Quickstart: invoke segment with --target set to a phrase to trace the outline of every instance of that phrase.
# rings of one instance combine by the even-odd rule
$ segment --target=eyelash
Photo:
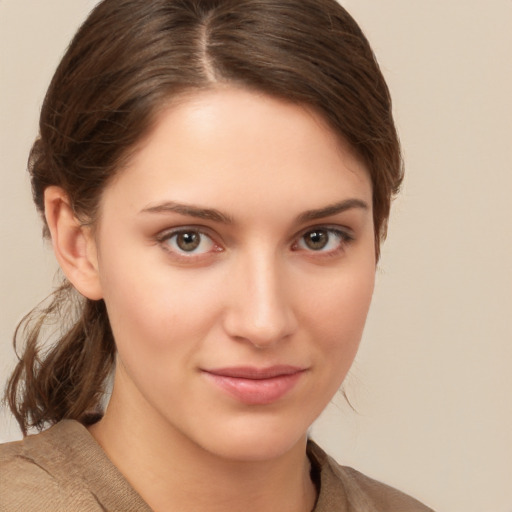
[[[169,253],[175,258],[191,262],[196,259],[204,257],[208,253],[212,252],[216,253],[223,252],[223,248],[215,242],[214,238],[207,232],[205,230],[198,227],[191,226],[189,227],[182,227],[175,229],[165,231],[159,234],[156,238],[157,242]],[[196,253],[192,251],[188,252],[178,247],[173,250],[170,246],[170,241],[177,238],[180,235],[186,235],[191,234],[199,235],[201,239],[199,243],[204,243],[205,239],[209,239],[213,249],[206,252],[202,252]]]
[[[175,258],[188,262],[193,262],[194,260],[202,258],[210,253],[219,253],[225,250],[217,243],[210,233],[199,227],[189,226],[165,231],[157,235],[156,240],[163,248]],[[327,257],[336,256],[343,252],[347,245],[354,241],[354,237],[347,230],[343,230],[336,227],[324,226],[323,225],[310,227],[299,233],[298,237],[294,237],[294,241],[290,249],[295,252],[305,252],[317,257]],[[170,241],[174,239],[174,246],[177,242],[176,239],[181,235],[186,235],[188,234],[199,235],[201,238],[199,244],[204,243],[205,239],[209,239],[212,249],[205,252],[196,253],[192,251],[188,252],[178,247],[170,248]],[[316,232],[321,232],[328,233],[329,237],[327,243],[328,244],[332,242],[332,237],[337,238],[338,242],[336,247],[327,251],[323,250],[323,247],[318,250],[305,247],[300,247],[301,241],[304,245],[305,236]]]
[[[341,229],[337,227],[327,226],[320,225],[322,226],[315,226],[307,228],[307,230],[302,231],[296,242],[292,246],[292,250],[297,251],[304,251],[309,253],[313,256],[329,257],[338,255],[346,249],[347,245],[354,241],[354,236],[346,230]],[[332,236],[338,240],[335,248],[328,250],[323,250],[323,247],[318,250],[316,250],[309,248],[300,248],[299,244],[305,241],[305,237],[309,234],[322,232],[328,233],[329,237],[326,245],[332,242]]]

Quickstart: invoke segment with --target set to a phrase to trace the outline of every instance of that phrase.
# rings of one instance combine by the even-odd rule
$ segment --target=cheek
[[[333,276],[321,285],[316,286],[317,291],[309,296],[307,307],[312,317],[319,319],[319,324],[329,330],[339,330],[340,334],[360,333],[363,328],[372,298],[374,288],[375,274],[374,268],[369,267],[353,272],[349,270],[337,276]]]
[[[352,364],[359,346],[371,301],[374,287],[375,268],[369,265],[366,269],[345,273],[332,280],[328,285],[324,286],[321,293],[314,296],[314,300],[309,302],[308,307],[310,325],[314,326],[314,337],[317,348],[324,362],[326,370],[334,381],[334,388],[338,387]]]
[[[366,267],[332,275],[329,281],[317,282],[316,293],[310,294],[304,310],[303,324],[308,326],[310,347],[313,352],[314,382],[307,391],[308,402],[313,404],[309,419],[311,423],[318,417],[341,386],[355,358],[362,335],[373,292],[375,267],[370,264]]]
[[[215,286],[211,279],[193,278],[187,272],[177,271],[166,265],[144,264],[142,258],[121,259],[107,258],[105,254],[102,264],[102,284],[104,297],[117,346],[120,353],[133,351],[138,356],[162,358],[167,352],[178,350],[179,343],[183,345],[182,349],[192,348],[195,341],[213,320],[216,301],[212,299],[212,290]]]
[[[373,267],[367,272],[353,276],[344,283],[344,292],[340,302],[341,307],[339,313],[340,317],[348,329],[351,325],[355,335],[361,336],[372,299],[375,281],[375,272]]]

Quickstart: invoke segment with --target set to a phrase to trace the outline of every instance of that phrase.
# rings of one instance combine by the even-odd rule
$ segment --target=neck
[[[313,509],[316,496],[316,492],[310,477],[310,468],[306,453],[306,435],[288,451],[270,459],[260,460],[229,460],[207,451],[150,411],[130,407],[115,391],[104,418],[90,428],[91,433],[132,486],[155,512],[171,510],[202,512],[232,511],[257,512],[270,511],[309,512]]]

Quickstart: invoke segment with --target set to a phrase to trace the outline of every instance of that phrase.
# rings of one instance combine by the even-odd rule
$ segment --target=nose
[[[229,293],[228,307],[224,319],[224,326],[227,333],[233,338],[250,343],[254,346],[261,349],[270,347],[293,334],[297,328],[297,321],[292,302],[291,284],[287,278],[283,262],[279,263],[278,259],[275,255],[253,254],[249,257],[240,258],[236,265],[230,274],[227,289]]]

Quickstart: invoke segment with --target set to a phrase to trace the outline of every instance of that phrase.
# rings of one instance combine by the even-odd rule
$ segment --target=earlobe
[[[98,271],[96,245],[89,228],[82,225],[73,212],[67,194],[61,187],[51,186],[45,189],[45,216],[51,235],[53,249],[59,264],[67,278],[80,293],[91,300],[98,300],[102,298],[102,293]]]

